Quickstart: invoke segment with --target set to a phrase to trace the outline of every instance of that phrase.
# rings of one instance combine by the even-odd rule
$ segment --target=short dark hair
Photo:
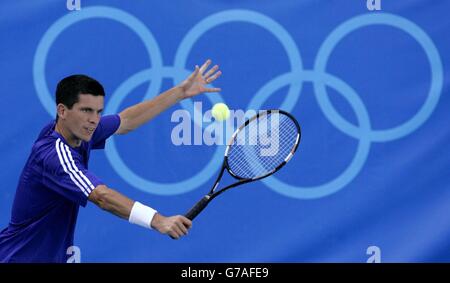
[[[73,105],[79,101],[79,94],[90,94],[96,96],[105,96],[104,88],[98,81],[90,77],[80,74],[69,76],[61,80],[58,84],[56,90],[56,105],[62,103],[70,109],[74,106]]]

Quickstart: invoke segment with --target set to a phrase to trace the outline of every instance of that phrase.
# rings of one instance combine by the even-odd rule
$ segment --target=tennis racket
[[[301,134],[301,130],[298,122],[290,113],[280,110],[264,110],[247,120],[235,131],[227,144],[221,170],[210,192],[194,205],[185,215],[188,219],[192,220],[216,197],[229,189],[270,176],[282,168],[293,156],[300,142]],[[217,190],[217,188],[225,170],[238,181],[221,189]]]

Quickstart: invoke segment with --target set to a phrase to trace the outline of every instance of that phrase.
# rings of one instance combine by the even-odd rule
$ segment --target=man
[[[106,139],[113,134],[125,134],[137,128],[180,100],[194,96],[204,92],[218,92],[220,88],[207,88],[206,85],[212,82],[221,75],[217,65],[205,72],[211,63],[208,59],[199,69],[197,65],[195,70],[185,81],[151,100],[140,103],[126,109],[117,115],[101,116],[104,105],[104,90],[100,83],[93,79],[83,75],[76,75],[65,78],[58,83],[56,93],[57,119],[43,128],[33,147],[28,160],[21,174],[14,201],[10,223],[0,234],[0,262],[67,262],[66,249],[73,245],[74,231],[80,205],[85,206],[88,200],[105,210],[127,220],[131,223],[154,229],[175,239],[185,235],[192,224],[190,220],[180,215],[165,217],[152,208],[132,200],[107,186],[88,169],[89,150],[104,148]]]

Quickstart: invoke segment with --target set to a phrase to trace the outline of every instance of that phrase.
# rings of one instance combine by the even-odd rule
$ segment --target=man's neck
[[[58,121],[55,126],[55,131],[64,137],[65,141],[72,147],[79,147],[81,144],[81,140],[72,136],[68,132],[65,128],[65,127],[61,125],[59,121]]]

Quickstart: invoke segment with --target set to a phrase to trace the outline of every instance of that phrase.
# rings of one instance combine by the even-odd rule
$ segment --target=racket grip
[[[192,221],[208,204],[210,199],[210,195],[206,195],[191,208],[184,216]]]

